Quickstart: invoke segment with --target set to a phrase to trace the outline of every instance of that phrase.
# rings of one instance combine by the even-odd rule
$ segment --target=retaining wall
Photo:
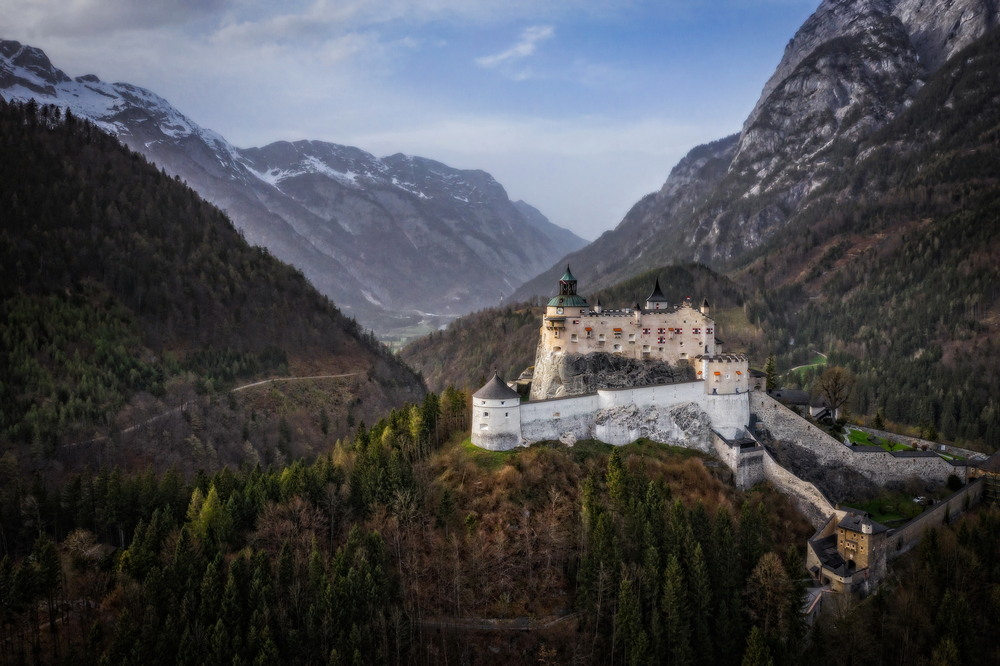
[[[954,474],[964,481],[967,477],[967,469],[964,465],[956,466],[934,454],[928,452],[924,454],[891,453],[875,447],[855,447],[846,445],[797,415],[766,394],[756,392],[751,394],[751,410],[774,438],[805,449],[813,453],[821,464],[833,466],[845,466],[858,472],[878,485],[897,484],[914,477],[940,484],[946,483],[950,475]]]
[[[955,455],[975,461],[984,460],[988,457],[986,454],[962,448],[931,441],[867,427],[852,424],[850,427],[884,439],[908,446],[915,444],[928,446],[928,450],[937,451],[950,455]]]
[[[887,559],[891,560],[913,548],[919,541],[926,530],[950,522],[972,507],[977,505],[981,500],[985,485],[981,479],[975,479],[931,509],[910,521],[903,526],[891,532],[887,539]]]

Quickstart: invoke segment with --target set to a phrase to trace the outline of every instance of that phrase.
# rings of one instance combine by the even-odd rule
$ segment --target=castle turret
[[[707,317],[710,316],[710,306],[709,302],[706,297],[701,305],[700,312]]]
[[[653,290],[647,298],[646,301],[646,310],[654,310],[665,309],[668,305],[668,301],[661,289],[657,277]]]
[[[515,390],[508,387],[495,372],[493,377],[481,388],[472,395],[472,428],[471,439],[473,444],[479,447],[492,450],[509,450],[521,445],[520,396]]]
[[[566,318],[580,317],[589,307],[585,299],[577,294],[577,282],[568,265],[566,271],[559,281],[559,294],[548,302],[544,320],[545,328],[549,333],[552,340],[558,340],[566,328]]]

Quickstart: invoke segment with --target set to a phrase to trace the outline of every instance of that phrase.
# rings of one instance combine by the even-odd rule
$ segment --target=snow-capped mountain
[[[269,249],[275,256],[300,268],[320,290],[363,323],[381,330],[392,328],[396,315],[428,312],[453,316],[491,304],[567,253],[585,245],[583,240],[552,224],[532,207],[510,201],[502,185],[482,170],[458,170],[432,160],[400,154],[379,158],[357,148],[316,141],[277,142],[260,148],[239,149],[214,132],[199,126],[156,94],[128,83],[107,83],[92,75],[71,78],[52,64],[42,50],[12,41],[0,41],[0,97],[62,106],[87,119],[188,184],[227,213],[249,241]]]

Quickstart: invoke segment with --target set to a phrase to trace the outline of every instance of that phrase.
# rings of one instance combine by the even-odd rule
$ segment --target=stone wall
[[[600,390],[595,394],[522,403],[520,407],[521,437],[528,443],[545,440],[559,440],[569,443],[581,439],[593,437],[615,445],[623,445],[642,437],[696,449],[711,453],[710,428],[730,438],[743,432],[749,421],[748,394],[705,395],[701,381],[636,388]]]
[[[836,509],[815,485],[798,477],[779,465],[765,449],[763,455],[764,474],[767,480],[779,490],[790,498],[803,515],[808,519],[811,524],[817,527],[821,526]]]
[[[598,395],[593,395],[522,403],[520,409],[521,437],[529,443],[546,440],[558,440],[571,443],[577,440],[593,437],[594,414],[600,409]]]
[[[950,445],[946,445],[931,441],[867,427],[852,424],[850,427],[884,439],[908,446],[926,446],[929,450],[962,457],[974,461],[985,460],[988,456],[982,453]]]
[[[807,450],[813,454],[821,465],[847,467],[856,471],[878,485],[898,485],[915,477],[934,485],[940,485],[946,483],[950,475],[954,474],[964,481],[966,477],[966,467],[953,465],[940,457],[929,453],[925,454],[890,453],[876,447],[854,447],[846,445],[800,417],[766,394],[755,392],[751,394],[750,410],[757,416],[759,425],[764,427],[772,438]]]
[[[923,513],[889,535],[887,541],[887,559],[891,560],[908,551],[916,545],[926,530],[950,522],[972,507],[977,505],[981,500],[985,485],[981,479],[976,479],[941,502],[933,508]]]

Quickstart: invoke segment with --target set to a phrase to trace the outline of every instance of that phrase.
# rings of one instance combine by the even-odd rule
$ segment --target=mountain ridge
[[[319,141],[275,142],[259,148],[238,149],[216,132],[200,127],[155,93],[127,83],[105,83],[92,74],[72,79],[53,65],[41,49],[0,40],[0,91],[6,98],[59,104],[112,134],[172,174],[180,176],[208,200],[226,211],[251,243],[268,247],[277,257],[299,267],[318,288],[366,326],[384,330],[417,322],[429,311],[452,316],[483,306],[477,285],[469,283],[468,275],[477,274],[509,293],[524,280],[584,241],[566,230],[555,234],[537,219],[542,214],[526,212],[510,201],[503,187],[484,170],[458,170],[431,159],[398,154],[378,158],[358,148]]]

